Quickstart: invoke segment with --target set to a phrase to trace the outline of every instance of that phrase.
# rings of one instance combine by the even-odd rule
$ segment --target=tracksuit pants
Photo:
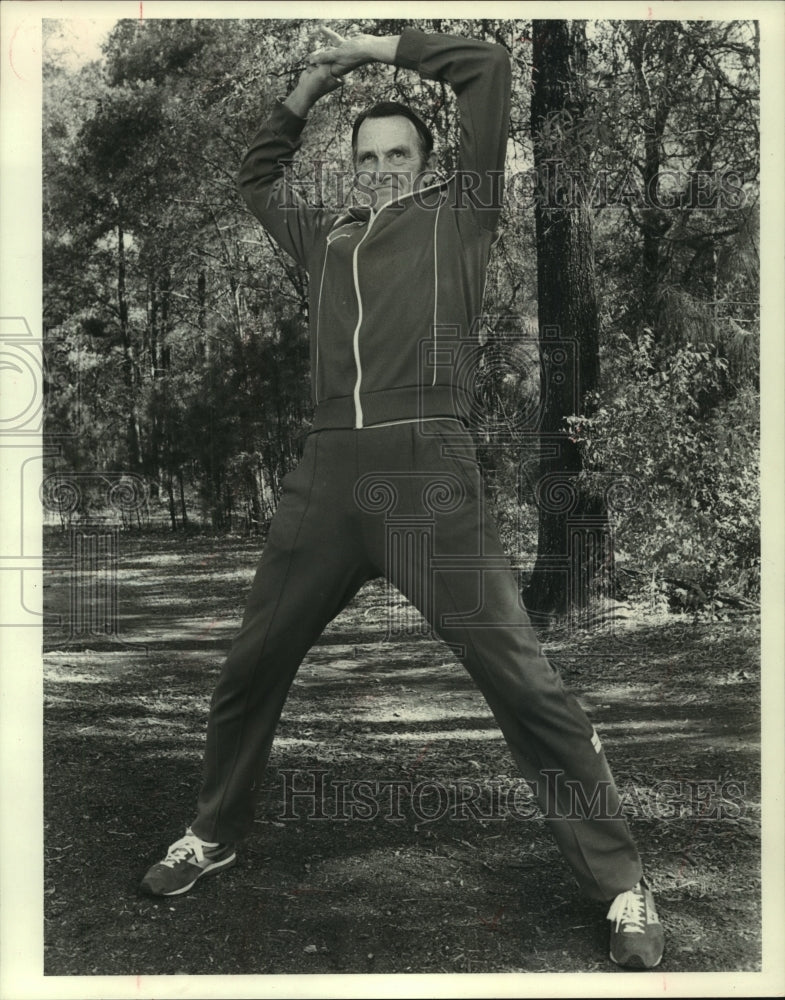
[[[233,642],[213,696],[208,723],[203,780],[192,830],[205,841],[233,842],[248,833],[279,717],[298,666],[324,629],[369,579],[384,575],[422,612],[436,635],[450,645],[486,698],[523,776],[535,790],[546,821],[584,893],[602,901],[632,887],[641,877],[640,859],[625,819],[618,814],[618,795],[598,737],[576,699],[565,691],[559,674],[544,657],[520,598],[517,583],[483,503],[481,479],[472,437],[459,421],[446,418],[349,430],[329,429],[310,433],[299,466],[284,478],[281,499],[257,570],[240,631]]]

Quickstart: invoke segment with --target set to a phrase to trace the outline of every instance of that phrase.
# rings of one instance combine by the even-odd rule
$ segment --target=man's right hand
[[[394,63],[395,57],[400,36],[374,36],[355,32],[344,37],[325,26],[319,26],[320,34],[332,44],[312,52],[307,58],[308,65],[301,75],[295,89],[283,103],[299,117],[305,118],[313,104],[323,96],[339,87],[343,76],[355,69],[370,62]]]
[[[313,105],[322,97],[340,87],[342,82],[339,76],[333,74],[333,68],[330,63],[309,64],[301,74],[294,90],[286,99],[284,103],[291,111],[300,117],[305,118]]]
[[[317,65],[309,63],[302,73],[298,81],[297,88],[302,88],[304,94],[312,95],[314,102],[326,94],[340,87],[343,81],[339,78],[344,74],[338,72],[336,67],[327,63]]]

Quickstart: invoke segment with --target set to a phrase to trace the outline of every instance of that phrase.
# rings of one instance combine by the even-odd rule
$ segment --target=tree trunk
[[[136,362],[128,324],[128,307],[126,291],[126,273],[124,231],[122,223],[118,222],[117,230],[118,246],[118,281],[117,286],[118,308],[123,356],[124,380],[129,393],[128,434],[128,446],[131,471],[138,471],[142,466],[140,424],[136,394],[137,384]]]
[[[657,207],[656,200],[658,195],[664,135],[671,108],[669,102],[667,81],[660,94],[652,95],[646,69],[646,47],[652,44],[652,33],[655,29],[662,37],[661,42],[666,48],[670,46],[674,30],[672,24],[660,23],[654,29],[649,22],[630,22],[631,42],[628,50],[639,96],[643,139],[642,185],[645,196],[645,205],[636,221],[642,236],[642,286],[639,307],[643,322],[658,330],[660,307],[658,296],[662,278],[662,241],[671,224],[669,213]]]
[[[263,517],[263,500],[261,484],[260,466],[257,464],[255,468],[250,468],[248,482],[250,495],[251,533],[256,534],[260,534]]]
[[[167,473],[166,478],[166,485],[169,511],[171,523],[172,531],[177,532],[177,523],[175,501],[172,486],[172,475]]]
[[[538,558],[524,599],[532,611],[561,613],[587,605],[596,571],[608,558],[607,517],[603,503],[587,496],[577,483],[583,460],[578,447],[565,430],[565,417],[585,412],[587,394],[596,392],[599,373],[599,325],[595,286],[592,218],[582,185],[569,182],[577,170],[587,177],[587,153],[572,140],[569,130],[580,123],[583,110],[581,88],[587,62],[584,22],[537,21],[533,22],[533,67],[532,124],[536,166],[540,184],[535,210],[539,336],[541,355],[542,416],[539,429],[540,451],[536,497],[539,509]],[[564,124],[558,170],[552,145],[547,149],[540,129],[547,120]]]
[[[198,327],[201,334],[201,339],[200,343],[202,356],[205,361],[209,361],[210,353],[210,344],[206,326],[206,277],[205,272],[202,268],[197,277]]]
[[[216,464],[212,465],[210,482],[211,488],[210,500],[211,504],[211,524],[214,531],[222,531],[225,526],[226,514],[225,516],[226,506],[223,484],[223,469]]]
[[[179,467],[177,471],[182,524],[184,529],[187,529],[188,525],[188,518],[184,490],[183,476],[181,467]]]
[[[161,464],[161,440],[160,411],[158,404],[158,392],[157,379],[159,375],[158,366],[159,332],[159,307],[156,282],[152,275],[148,275],[148,343],[150,376],[153,382],[153,396],[154,404],[151,410],[150,423],[148,466],[151,473],[151,495],[157,497],[159,492],[159,484],[163,478]]]

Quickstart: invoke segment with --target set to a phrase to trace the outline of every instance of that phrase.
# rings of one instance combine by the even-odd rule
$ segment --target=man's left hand
[[[397,37],[380,37],[357,32],[344,37],[324,26],[320,26],[319,31],[332,43],[315,51],[307,57],[307,61],[312,65],[330,64],[333,76],[337,77],[342,76],[363,65],[376,61],[389,63],[393,61],[398,41]]]

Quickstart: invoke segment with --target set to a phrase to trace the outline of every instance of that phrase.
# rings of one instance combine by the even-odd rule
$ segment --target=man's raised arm
[[[293,91],[277,104],[266,123],[256,135],[242,163],[238,177],[239,191],[250,209],[276,241],[302,265],[307,267],[308,253],[321,229],[328,221],[326,212],[307,205],[285,182],[285,167],[294,157],[301,145],[301,135],[308,113],[320,98],[341,86],[341,78],[352,70],[370,62],[394,63],[400,36],[373,36],[359,33],[345,39],[327,27],[320,26],[319,30],[328,45],[312,54]]]
[[[301,75],[295,88],[285,100],[278,102],[264,125],[254,137],[238,173],[238,187],[249,208],[278,243],[303,266],[307,266],[308,252],[325,219],[325,211],[308,206],[289,186],[285,179],[285,167],[294,157],[301,145],[301,135],[308,112],[321,97],[342,85],[329,64],[309,64]]]

